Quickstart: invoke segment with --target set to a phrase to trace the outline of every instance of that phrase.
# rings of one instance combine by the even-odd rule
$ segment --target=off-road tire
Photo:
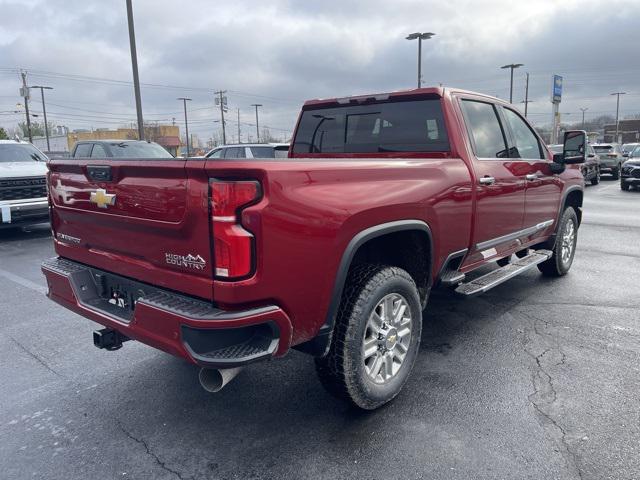
[[[553,277],[558,277],[566,275],[571,267],[574,258],[577,243],[578,223],[576,212],[573,207],[567,207],[564,211],[560,219],[560,224],[558,228],[554,245],[552,249],[553,255],[547,260],[538,264],[538,268],[543,275]],[[563,239],[570,222],[573,223],[574,238],[571,252],[569,258],[565,261],[562,257]]]
[[[416,284],[407,272],[397,267],[373,265],[362,265],[354,268],[347,278],[329,352],[325,357],[315,359],[316,370],[323,387],[333,395],[363,409],[372,410],[384,405],[398,395],[409,376],[416,358],[419,347],[422,327],[422,309]],[[411,335],[406,355],[398,372],[386,384],[376,384],[366,374],[364,365],[363,342],[369,316],[380,300],[391,293],[401,294],[407,302],[411,315]]]

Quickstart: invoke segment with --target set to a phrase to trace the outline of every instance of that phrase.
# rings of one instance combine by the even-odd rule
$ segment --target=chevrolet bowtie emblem
[[[115,205],[116,199],[116,194],[109,194],[103,189],[98,189],[90,194],[90,199],[91,203],[95,203],[99,208],[103,208],[105,209],[109,206]]]

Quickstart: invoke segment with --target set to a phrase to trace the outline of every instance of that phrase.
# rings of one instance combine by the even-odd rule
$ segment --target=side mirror
[[[576,164],[585,162],[585,153],[587,142],[587,136],[585,131],[579,130],[567,131],[564,135],[564,143],[562,157],[562,163],[567,164]]]

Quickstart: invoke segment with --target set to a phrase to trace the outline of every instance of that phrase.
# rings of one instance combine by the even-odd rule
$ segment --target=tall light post
[[[257,143],[259,143],[260,142],[259,125],[258,108],[264,106],[261,104],[253,104],[251,105],[255,107],[256,125]]]
[[[408,40],[413,40],[417,39],[418,41],[418,88],[421,88],[422,78],[421,68],[422,60],[422,40],[427,40],[433,37],[436,33],[427,32],[423,33],[418,32],[410,34],[405,38]]]
[[[585,127],[585,113],[588,109],[588,107],[584,108],[580,108],[580,109],[582,113],[582,128],[584,131]]]
[[[616,112],[616,132],[614,142],[618,142],[619,130],[619,113],[620,95],[623,95],[627,93],[625,92],[613,92],[615,93],[611,93],[611,95],[616,95],[617,97]]]
[[[510,103],[513,103],[513,73],[514,69],[524,66],[524,64],[523,64],[517,63],[519,64],[509,64],[499,67],[502,69],[510,69]]]
[[[51,152],[50,151],[50,143],[48,126],[44,94],[44,90],[52,90],[54,87],[44,86],[32,86],[28,88],[37,89],[41,89],[42,108],[43,106],[44,125],[47,145],[47,153]]]
[[[180,97],[177,99],[183,101],[184,108],[185,126],[186,144],[187,148],[186,153],[186,157],[189,157],[190,151],[189,133],[188,128],[187,110],[186,103],[187,101],[191,101],[193,99],[184,97]]]
[[[141,104],[140,85],[139,81],[136,46],[132,5],[132,0],[126,0],[126,4],[129,36],[133,76],[134,88],[136,107],[139,140],[144,140],[144,127]]]

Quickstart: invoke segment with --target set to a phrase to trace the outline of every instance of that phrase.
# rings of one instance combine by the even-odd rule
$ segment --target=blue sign
[[[563,77],[558,75],[554,75],[553,78],[552,101],[552,103],[560,103],[562,95]]]

